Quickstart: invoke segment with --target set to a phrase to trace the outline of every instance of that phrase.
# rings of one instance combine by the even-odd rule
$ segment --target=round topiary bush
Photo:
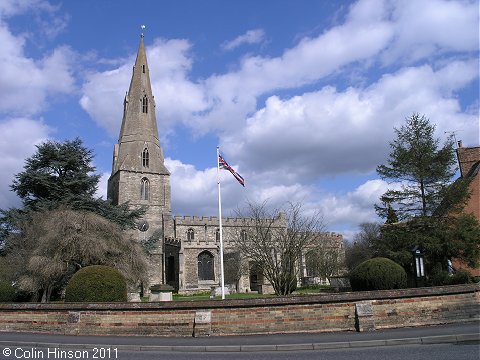
[[[8,281],[0,278],[0,302],[13,302],[15,299],[16,295],[16,291],[12,284]]]
[[[407,276],[405,271],[402,266],[389,259],[380,257],[368,260],[357,266],[350,274],[350,282],[353,291],[359,291],[382,290],[406,288],[407,284]]]
[[[125,279],[119,271],[111,267],[98,265],[86,267],[78,271],[70,280],[66,288],[65,295],[65,302],[120,302],[127,301],[127,287]]]

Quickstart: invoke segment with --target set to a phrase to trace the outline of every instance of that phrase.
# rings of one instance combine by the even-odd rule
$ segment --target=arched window
[[[246,230],[241,230],[240,236],[242,241],[244,241],[244,242],[248,240],[246,239],[248,239]]]
[[[142,166],[148,168],[149,166],[149,153],[147,148],[145,148],[142,153]]]
[[[145,94],[142,100],[142,112],[144,113],[148,113],[148,99],[146,95]]]
[[[187,231],[187,240],[189,241],[193,241],[194,239],[194,230],[191,228],[190,227]]]
[[[201,280],[214,280],[214,258],[213,256],[210,252],[206,251],[202,251],[198,256],[198,279]]]
[[[149,200],[150,186],[149,180],[146,178],[142,178],[141,183],[141,200]]]
[[[216,229],[216,235],[215,233],[216,241],[217,242],[221,241],[220,240],[220,230],[218,229]]]

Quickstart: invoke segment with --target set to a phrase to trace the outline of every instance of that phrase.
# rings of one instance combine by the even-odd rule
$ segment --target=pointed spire
[[[163,152],[160,145],[155,110],[155,102],[151,86],[148,63],[145,49],[143,32],[140,37],[140,42],[131,79],[129,90],[124,99],[124,111],[121,129],[118,142],[118,157],[113,166],[113,172],[123,169],[126,170],[139,171],[143,170],[141,161],[137,160],[146,147],[149,153],[155,157],[156,161],[150,161],[150,170],[156,172],[167,174],[168,172],[164,165],[164,159]]]

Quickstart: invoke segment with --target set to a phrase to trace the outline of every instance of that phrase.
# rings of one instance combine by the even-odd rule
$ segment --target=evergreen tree
[[[475,266],[478,262],[480,251],[480,226],[477,220],[470,215],[461,212],[469,194],[468,186],[471,179],[460,179],[451,184],[450,182],[455,172],[455,157],[452,139],[448,139],[440,148],[438,139],[434,138],[435,127],[423,116],[414,113],[400,129],[395,129],[396,138],[390,145],[392,149],[387,165],[379,165],[376,170],[381,177],[401,184],[400,190],[388,190],[380,199],[383,206],[375,205],[378,215],[387,218],[386,224],[381,228],[381,235],[374,239],[373,247],[378,255],[387,257],[402,265],[408,272],[412,272],[411,264],[412,258],[411,249],[415,246],[420,246],[424,251],[427,274],[432,275],[437,272],[446,270],[448,260],[454,258],[462,259],[471,266]]]
[[[413,274],[412,259],[412,250],[415,246],[419,246],[423,249],[426,272],[427,276],[433,276],[437,271],[447,270],[448,260],[454,258],[461,259],[470,266],[477,267],[480,254],[480,245],[478,241],[480,237],[480,224],[471,214],[460,214],[454,217],[426,217],[420,216],[401,223],[387,224],[382,227],[380,236],[374,240],[373,246],[378,254],[389,258],[400,264],[409,272]]]
[[[62,143],[54,141],[47,141],[37,146],[37,152],[31,157],[26,159],[23,171],[15,175],[11,188],[22,200],[25,207],[36,208],[48,203],[68,203],[76,199],[85,198],[93,198],[100,176],[91,174],[96,170],[92,165],[93,155],[92,151],[84,147],[80,138]]]
[[[398,222],[398,218],[394,209],[389,205],[388,207],[387,214],[386,224],[393,224]]]
[[[94,173],[95,168],[92,164],[93,152],[85,147],[80,138],[70,141],[60,142],[48,141],[37,146],[37,152],[26,160],[23,171],[15,175],[11,188],[22,200],[24,206],[20,209],[0,209],[0,253],[5,252],[8,248],[6,240],[11,232],[18,231],[18,223],[32,211],[46,211],[55,209],[62,206],[77,210],[83,210],[93,212],[120,225],[123,229],[136,227],[136,222],[145,212],[145,208],[129,209],[128,203],[117,206],[112,205],[110,201],[94,197],[100,176]]]
[[[410,117],[406,119],[406,124],[395,130],[396,138],[390,145],[392,150],[389,155],[388,164],[377,166],[377,172],[383,179],[387,179],[392,182],[401,183],[401,190],[390,189],[382,195],[381,200],[384,206],[375,205],[378,214],[383,217],[387,217],[389,210],[389,206],[394,206],[397,216],[401,219],[419,215],[428,216],[436,209],[441,202],[451,179],[455,173],[455,157],[452,139],[447,140],[439,149],[439,139],[434,137],[435,126],[431,124],[425,116],[415,113]]]

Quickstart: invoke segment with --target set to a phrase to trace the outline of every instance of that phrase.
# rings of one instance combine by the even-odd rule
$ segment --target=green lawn
[[[206,294],[183,295],[173,294],[173,301],[191,301],[206,300],[210,300],[210,293]],[[264,295],[256,293],[233,293],[235,294],[226,295],[225,298],[228,299],[246,299],[257,298],[270,297],[275,295]],[[222,296],[218,296],[215,300],[220,300]]]
[[[200,293],[202,294],[183,295],[173,294],[173,301],[191,301],[206,300],[210,300],[210,293]],[[321,290],[325,290],[331,288],[328,286],[307,286],[298,288],[293,295],[299,295],[318,294]],[[226,295],[225,298],[228,299],[249,299],[258,298],[273,297],[276,295],[266,295],[255,293],[233,293],[235,294]],[[217,296],[215,300],[220,300],[222,296]]]

